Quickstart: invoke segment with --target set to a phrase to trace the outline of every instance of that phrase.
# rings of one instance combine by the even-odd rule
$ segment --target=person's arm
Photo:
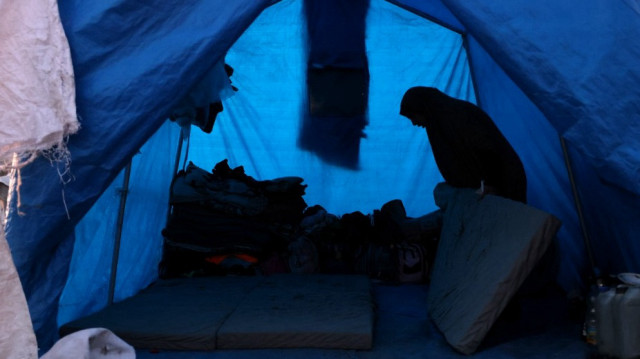
[[[486,193],[496,193],[497,190],[502,187],[504,180],[504,164],[505,160],[503,151],[509,146],[504,137],[488,115],[478,107],[472,105],[468,109],[469,127],[473,132],[468,134],[469,147],[473,151],[473,155],[478,163],[481,171],[481,183],[478,188],[478,192]]]
[[[483,195],[491,193],[527,203],[526,202],[526,180],[523,167],[519,157],[511,145],[493,122],[490,117],[479,109],[480,113],[475,119],[476,120],[474,142],[475,140],[476,155],[482,171],[481,182],[478,192]]]
[[[480,195],[480,199],[481,199],[487,194],[497,194],[497,191],[495,187],[488,185],[486,185],[484,180],[481,180],[480,185],[480,186],[476,191],[476,193]]]

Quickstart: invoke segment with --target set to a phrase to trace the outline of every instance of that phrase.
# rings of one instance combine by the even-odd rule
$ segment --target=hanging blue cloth
[[[367,107],[369,88],[369,74],[365,42],[366,20],[369,7],[369,0],[348,1],[336,0],[305,0],[303,8],[307,27],[307,70],[306,74],[307,96],[303,101],[303,122],[298,140],[299,147],[315,154],[324,161],[347,168],[358,169],[360,142],[364,135],[364,129],[367,124]]]

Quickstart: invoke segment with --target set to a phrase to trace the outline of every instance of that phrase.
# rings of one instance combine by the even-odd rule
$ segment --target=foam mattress
[[[201,350],[253,348],[299,348],[370,349],[372,345],[373,317],[373,305],[369,277],[357,275],[282,274],[266,277],[220,277],[177,279],[160,281],[136,295],[107,307],[99,312],[63,325],[60,329],[61,336],[87,328],[107,328],[134,347],[142,349],[177,350]]]
[[[502,311],[548,248],[561,224],[557,218],[550,214],[519,202],[491,195],[481,198],[471,189],[456,189],[441,182],[434,191],[436,202],[443,211],[443,226],[432,273],[428,300],[429,314],[450,345],[464,355],[475,352]]]

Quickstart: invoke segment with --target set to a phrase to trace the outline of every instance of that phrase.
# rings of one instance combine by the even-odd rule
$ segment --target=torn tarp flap
[[[62,146],[66,137],[80,129],[76,114],[74,78],[69,45],[60,21],[56,0],[42,1],[28,0],[16,2],[0,2],[0,46],[3,50],[0,54],[0,111],[0,165],[10,166],[16,153],[23,155],[33,155],[56,146]],[[19,167],[15,162],[12,166]],[[27,159],[33,156],[23,156]]]

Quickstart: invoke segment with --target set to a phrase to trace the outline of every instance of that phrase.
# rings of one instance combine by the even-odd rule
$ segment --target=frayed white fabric
[[[100,328],[91,328],[72,333],[60,339],[56,343],[41,359],[135,359],[136,356],[134,348],[125,342],[108,329]]]
[[[4,235],[4,227],[0,225],[0,358],[37,359],[37,344],[30,317],[25,296],[11,255],[10,250]],[[4,220],[4,213],[0,210],[0,224]]]
[[[21,167],[43,152],[48,152],[51,159],[66,155],[65,138],[79,130],[75,101],[75,86],[69,46],[61,24],[56,0],[41,1],[37,0],[5,1],[1,0],[0,6],[0,168]],[[13,163],[14,153],[18,154],[20,161]]]

